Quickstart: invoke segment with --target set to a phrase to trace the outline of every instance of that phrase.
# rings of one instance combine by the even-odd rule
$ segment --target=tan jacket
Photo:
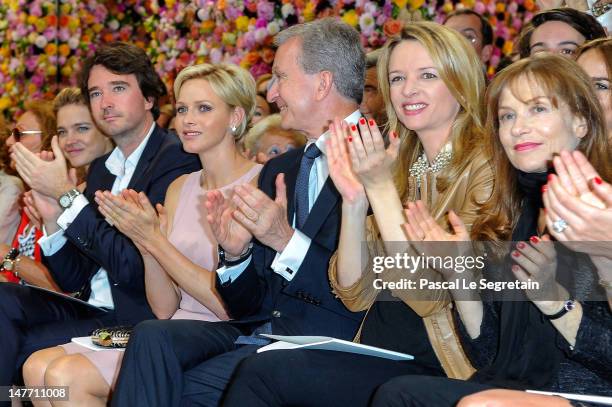
[[[448,377],[458,379],[467,379],[475,371],[462,349],[454,324],[452,310],[453,305],[450,293],[444,289],[435,293],[436,301],[416,301],[408,290],[391,290],[392,295],[400,299],[422,317],[433,349]],[[451,208],[461,217],[469,231],[477,216],[479,206],[489,198],[493,187],[493,170],[484,158],[478,157],[468,165],[454,184],[449,186],[444,192],[436,196],[435,187],[435,177],[430,175],[422,184],[420,190],[434,218],[443,228],[448,229],[446,214]],[[381,278],[386,281],[397,281],[400,276],[406,276],[403,270],[389,270],[379,275],[372,272],[371,259],[375,256],[385,255],[384,247],[374,217],[370,215],[366,222],[366,236],[369,260],[359,281],[349,287],[340,287],[337,278],[337,252],[330,261],[329,277],[334,292],[343,302],[348,309],[355,312],[369,310],[380,292],[373,285],[375,278]],[[442,281],[443,277],[436,270],[424,269],[418,271],[412,278],[427,277],[430,281],[437,280]],[[420,199],[416,188],[411,187],[409,193],[409,201]],[[359,342],[361,327],[354,341]],[[409,184],[415,185],[413,178]]]

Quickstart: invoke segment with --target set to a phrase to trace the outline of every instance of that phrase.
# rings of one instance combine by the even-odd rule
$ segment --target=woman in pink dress
[[[236,184],[256,183],[261,166],[246,159],[237,150],[236,141],[242,137],[255,108],[255,82],[248,72],[234,65],[216,64],[203,64],[186,68],[178,76],[173,87],[176,97],[176,127],[185,151],[198,154],[204,169],[178,178],[168,188],[164,206],[152,207],[144,194],[127,189],[114,198],[108,191],[96,193],[96,200],[103,215],[137,245],[144,259],[146,295],[153,311],[159,319],[189,319],[215,321],[229,318],[215,289],[215,272],[217,261],[217,244],[206,219],[207,211],[204,205],[206,191],[220,190],[227,195]],[[70,400],[61,405],[105,406],[120,368],[123,353],[119,350],[91,351],[77,344],[71,343],[33,353],[24,366],[24,377],[28,386],[70,386]],[[35,405],[50,405],[46,400]]]

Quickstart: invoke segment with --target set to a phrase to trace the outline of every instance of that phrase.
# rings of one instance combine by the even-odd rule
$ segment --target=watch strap
[[[554,314],[550,315],[545,314],[545,317],[549,320],[555,320],[560,318],[575,308],[575,302],[574,298],[569,300],[565,301],[563,306],[560,311]]]

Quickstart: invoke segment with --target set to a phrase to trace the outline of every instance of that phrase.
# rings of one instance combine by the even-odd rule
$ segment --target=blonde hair
[[[610,181],[612,176],[612,168],[609,164],[609,147],[603,111],[595,94],[589,77],[574,60],[552,54],[545,54],[527,58],[516,62],[501,71],[490,84],[486,92],[487,120],[487,131],[492,140],[488,144],[493,161],[496,180],[491,197],[483,207],[484,216],[480,217],[474,225],[472,230],[480,230],[483,235],[495,240],[494,236],[504,239],[509,238],[520,214],[521,196],[518,189],[515,170],[508,158],[499,138],[499,124],[498,109],[502,92],[507,88],[521,101],[517,87],[521,79],[526,79],[530,86],[537,84],[550,99],[554,107],[558,108],[565,103],[574,117],[584,118],[587,126],[586,136],[582,137],[575,150],[582,151],[604,180]]]
[[[281,127],[281,118],[280,114],[273,114],[264,118],[257,123],[249,130],[244,139],[244,147],[249,150],[251,154],[257,154],[259,151],[259,146],[261,138],[266,134],[274,132],[274,133],[278,133],[293,140],[298,148],[304,145],[307,141],[306,137],[303,133],[293,130],[286,130]]]
[[[416,22],[405,26],[397,37],[392,38],[386,43],[378,60],[378,72],[379,87],[385,101],[387,117],[387,131],[395,131],[401,139],[401,146],[395,170],[395,181],[400,197],[405,201],[408,197],[408,187],[409,169],[422,153],[423,147],[416,133],[406,128],[399,120],[391,101],[389,79],[389,63],[391,55],[397,45],[405,41],[416,41],[426,49],[447,88],[461,107],[452,125],[449,139],[452,144],[453,157],[448,169],[438,176],[436,184],[438,192],[442,192],[457,179],[463,170],[478,152],[475,147],[484,143],[483,111],[482,98],[484,94],[485,85],[481,62],[472,46],[460,34],[442,25],[431,22]]]
[[[186,81],[193,79],[203,79],[208,81],[216,95],[220,98],[231,108],[241,108],[245,111],[245,116],[241,123],[236,126],[237,128],[234,134],[236,140],[242,138],[255,111],[256,105],[255,95],[256,95],[255,81],[249,72],[242,68],[236,65],[223,63],[217,64],[202,64],[190,66],[182,70],[178,75],[174,83],[174,93],[177,99],[181,88]]]
[[[61,90],[57,95],[53,101],[53,110],[56,116],[60,108],[70,105],[81,105],[88,106],[81,92],[80,88],[76,87],[69,87]]]

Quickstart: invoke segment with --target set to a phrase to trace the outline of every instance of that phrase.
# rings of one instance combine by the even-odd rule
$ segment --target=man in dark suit
[[[325,146],[326,130],[335,116],[355,124],[360,117],[358,107],[362,97],[365,61],[358,34],[352,27],[332,19],[323,19],[289,28],[276,37],[277,50],[268,98],[280,107],[283,127],[304,131],[309,139],[305,150],[294,150],[269,161],[260,174],[259,189],[246,185],[235,187],[233,198],[237,211],[233,210],[219,191],[210,192],[207,198],[208,219],[222,249],[217,277],[217,289],[234,321],[212,323],[189,321],[148,321],[137,326],[125,355],[112,405],[176,406],[180,404],[213,406],[218,404],[236,366],[246,357],[268,341],[256,335],[262,333],[293,335],[325,335],[351,340],[363,315],[349,312],[332,294],[327,273],[329,261],[338,244],[340,221],[340,197],[328,174]]]
[[[46,262],[56,282],[66,292],[79,292],[84,304],[22,285],[0,283],[0,385],[9,385],[25,360],[32,352],[70,341],[71,337],[88,335],[93,329],[101,326],[133,324],[153,316],[145,297],[143,260],[136,246],[100,215],[94,201],[94,193],[98,190],[111,190],[115,194],[126,188],[144,191],[153,203],[163,202],[168,185],[179,176],[201,168],[197,156],[185,153],[176,137],[155,125],[154,121],[159,113],[158,99],[166,93],[165,87],[143,50],[133,45],[116,43],[101,48],[84,63],[80,79],[81,90],[90,107],[95,124],[118,145],[111,153],[97,159],[90,165],[85,192],[81,193],[68,175],[65,161],[54,139],[55,160],[43,161],[17,145],[15,154],[19,172],[36,193],[36,204],[44,222],[45,234],[39,242]]]

